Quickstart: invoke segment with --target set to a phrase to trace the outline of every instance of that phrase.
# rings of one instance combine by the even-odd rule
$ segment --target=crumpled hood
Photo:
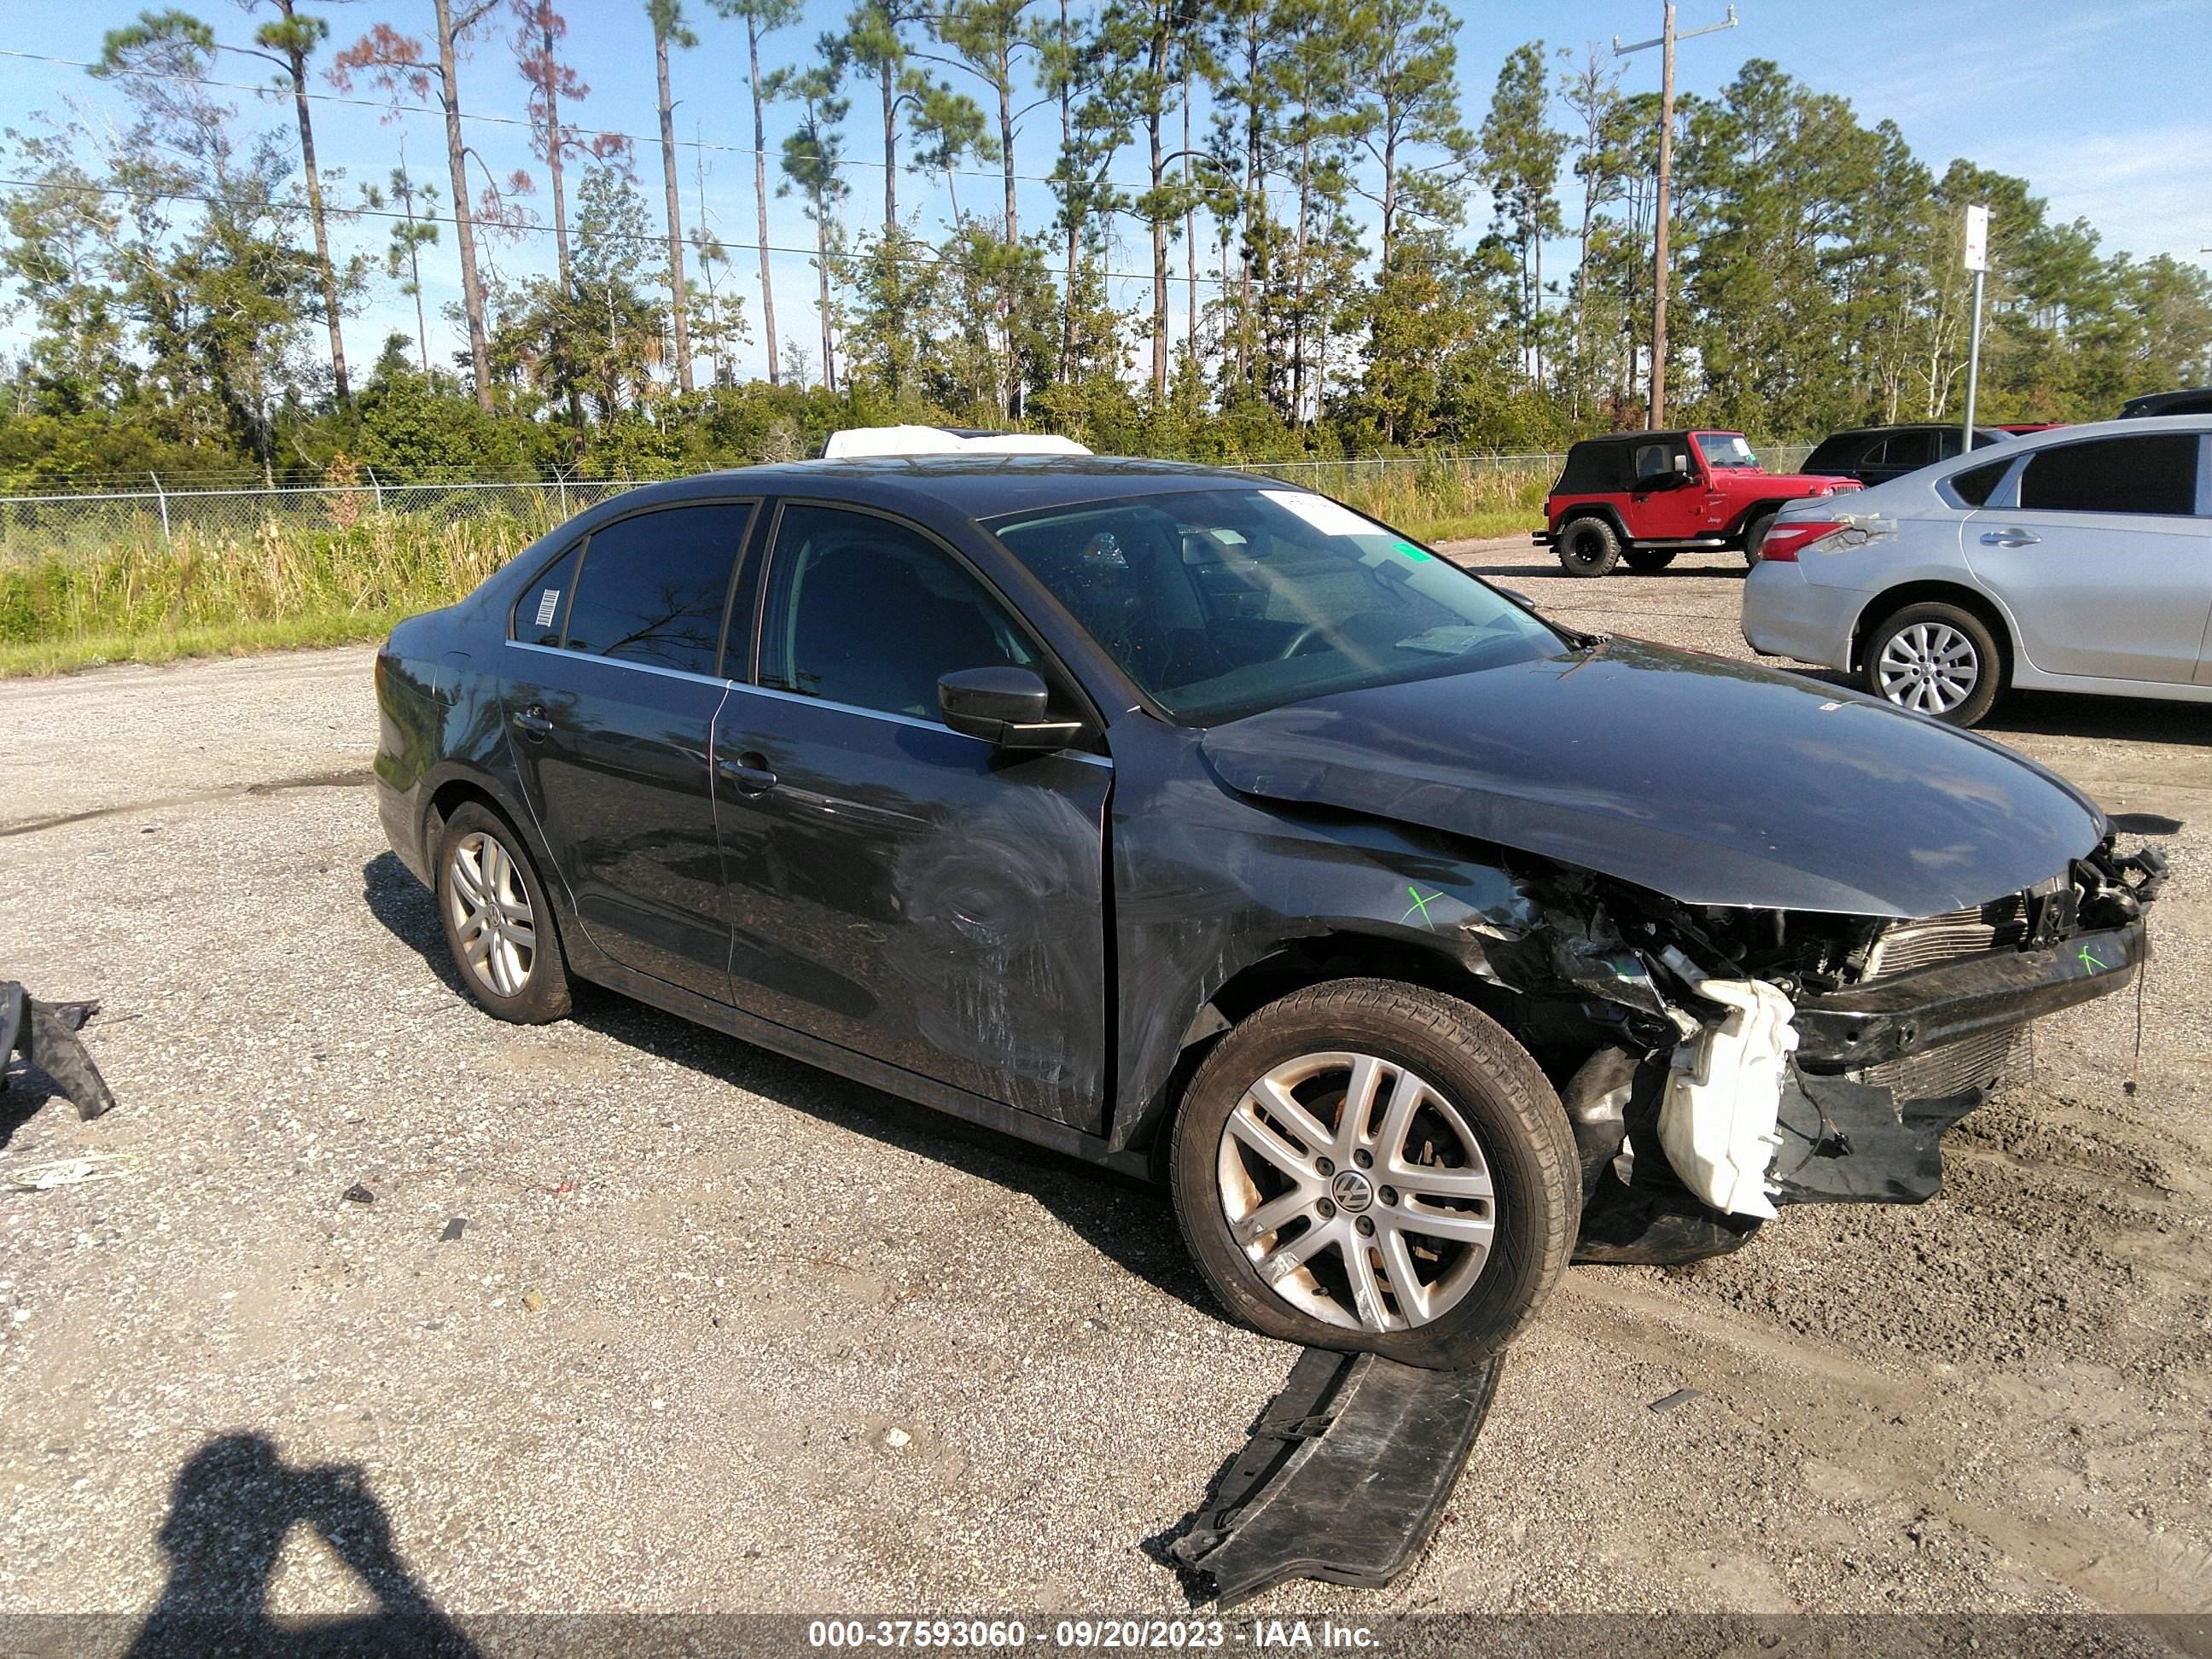
[[[2094,849],[2106,832],[2102,813],[2066,782],[1999,745],[1853,693],[1729,660],[1615,639],[1597,648],[1506,666],[1337,694],[1255,714],[1206,731],[1200,747],[1224,784],[1246,794],[1401,820],[1583,866],[1686,902],[1911,918],[1937,915],[2027,889]]]

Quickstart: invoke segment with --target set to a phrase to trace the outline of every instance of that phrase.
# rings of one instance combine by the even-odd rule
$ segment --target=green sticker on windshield
[[[1395,550],[1407,558],[1418,562],[1430,562],[1432,556],[1407,541],[1399,540],[1395,543]]]

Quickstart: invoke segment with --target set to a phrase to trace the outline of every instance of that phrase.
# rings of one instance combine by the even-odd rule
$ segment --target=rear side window
[[[571,650],[651,665],[702,674],[714,674],[730,584],[752,510],[748,504],[702,504],[641,514],[611,524],[590,536],[569,607],[564,643]]]
[[[2028,459],[2021,478],[2019,506],[2023,509],[2119,514],[2189,515],[2195,511],[2199,436],[2194,433],[2152,434],[2095,440],[2039,451]]]
[[[1950,491],[1968,506],[1979,507],[1986,503],[2011,465],[2011,459],[1984,464],[1953,475],[1947,483]]]
[[[1802,470],[1810,472],[1841,471],[1856,465],[1864,441],[1855,434],[1832,437],[1815,447],[1803,464]]]
[[[1923,430],[1893,433],[1887,440],[1883,465],[1911,470],[1929,464],[1936,459],[1936,434]]]
[[[575,568],[581,544],[570,547],[542,572],[516,602],[511,618],[510,637],[518,642],[556,647],[561,641],[566,602],[574,589]]]

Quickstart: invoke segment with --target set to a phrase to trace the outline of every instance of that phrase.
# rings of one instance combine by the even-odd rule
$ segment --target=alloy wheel
[[[537,950],[535,916],[527,890],[514,858],[495,838],[480,831],[464,836],[456,844],[448,866],[447,896],[451,921],[466,967],[481,988],[503,999],[520,995],[529,980]]]
[[[1876,672],[1882,695],[1891,702],[1907,709],[1939,715],[1952,712],[1970,699],[1980,681],[1982,666],[1973,641],[1958,629],[1939,621],[1917,622],[1900,629],[1884,645]]]
[[[1468,1295],[1488,1259],[1498,1224],[1492,1182],[1477,1140],[1462,1115],[1434,1086],[1402,1066],[1366,1053],[1325,1052],[1305,1054],[1275,1066],[1251,1085],[1224,1123],[1218,1154],[1218,1194],[1232,1238],[1273,1291],[1297,1311],[1334,1326],[1376,1333],[1406,1330],[1439,1319]]]

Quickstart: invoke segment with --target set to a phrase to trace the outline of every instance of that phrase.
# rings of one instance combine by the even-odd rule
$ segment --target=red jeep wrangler
[[[1728,432],[1637,431],[1589,440],[1573,445],[1547,503],[1547,528],[1533,533],[1537,544],[1553,546],[1568,574],[1601,577],[1623,558],[1634,571],[1648,573],[1665,568],[1680,550],[1741,549],[1748,566],[1758,563],[1762,542],[1780,507],[1789,501],[1858,489],[1856,481],[1836,477],[1765,472],[1743,435]]]

